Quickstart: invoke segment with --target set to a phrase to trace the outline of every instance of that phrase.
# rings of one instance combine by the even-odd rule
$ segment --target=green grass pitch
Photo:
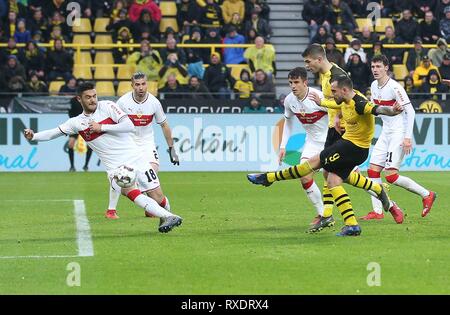
[[[361,237],[341,238],[335,236],[342,225],[342,219],[335,208],[336,227],[313,235],[304,232],[315,214],[298,181],[277,183],[268,188],[252,185],[246,180],[245,173],[161,173],[160,178],[173,210],[185,218],[182,226],[167,234],[157,233],[158,220],[144,217],[144,212],[122,197],[119,203],[119,220],[111,221],[104,218],[108,195],[107,181],[105,173],[2,173],[0,183],[0,294],[450,294],[450,233],[448,209],[450,186],[450,173],[424,172],[412,172],[406,174],[439,194],[430,216],[421,218],[421,198],[396,187],[391,187],[390,195],[402,208],[407,215],[404,224],[396,225],[388,213],[382,221],[360,222],[362,229]],[[91,229],[94,249],[94,257],[77,257],[76,230],[73,199],[84,200]],[[370,197],[362,191],[345,186],[351,197],[357,216],[364,215],[370,210]],[[65,282],[68,275],[67,265],[73,261],[80,265],[80,286],[71,287]],[[373,270],[366,269],[371,261],[380,265],[380,286],[369,286],[367,280]],[[73,257],[19,258],[15,256],[56,256],[75,256]],[[322,184],[320,176],[315,179]]]

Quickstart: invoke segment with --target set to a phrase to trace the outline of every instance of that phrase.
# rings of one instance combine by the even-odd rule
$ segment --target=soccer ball
[[[126,188],[133,186],[135,182],[136,178],[136,173],[134,169],[128,166],[124,165],[121,165],[115,172],[113,177],[119,187]]]

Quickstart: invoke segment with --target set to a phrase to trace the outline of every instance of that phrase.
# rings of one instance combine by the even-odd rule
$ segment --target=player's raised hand
[[[310,92],[308,95],[308,98],[313,101],[318,105],[320,106],[321,100],[318,94],[314,92]]]
[[[279,165],[281,165],[283,160],[284,160],[286,153],[286,152],[285,148],[280,148],[278,156],[279,161]]]
[[[179,162],[179,158],[174,148],[173,147],[169,147],[168,151],[170,158],[171,163],[173,163],[173,165],[177,165],[181,164]]]
[[[24,135],[27,140],[32,140],[32,139],[34,135],[34,131],[31,129],[27,129],[29,128],[25,129],[24,130]]]
[[[101,124],[98,123],[94,121],[90,121],[89,124],[89,128],[92,134],[93,133],[100,133],[101,131]]]
[[[406,155],[410,154],[412,149],[412,142],[410,138],[404,138],[402,146],[403,147],[403,151],[405,154]]]

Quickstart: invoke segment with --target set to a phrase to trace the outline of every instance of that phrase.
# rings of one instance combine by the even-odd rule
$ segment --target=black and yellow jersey
[[[341,103],[342,120],[344,120],[346,125],[346,130],[342,138],[351,142],[361,148],[369,148],[374,135],[375,125],[375,119],[374,115],[376,115],[375,111],[377,106],[371,103],[359,92],[355,91],[356,95],[348,102]]]
[[[328,112],[329,122],[328,124],[329,128],[334,128],[334,121],[336,114],[338,111],[339,105],[335,101],[331,89],[331,79],[335,77],[344,76],[348,76],[347,72],[335,64],[331,62],[332,66],[331,69],[327,72],[323,74],[320,74],[320,79],[323,95],[324,93],[324,98],[321,102],[321,106],[328,107]],[[341,127],[345,129],[345,123],[341,120]]]

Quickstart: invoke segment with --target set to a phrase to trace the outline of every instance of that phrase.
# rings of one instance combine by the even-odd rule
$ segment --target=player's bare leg
[[[159,205],[165,209],[170,212],[171,208],[170,207],[170,203],[168,197],[164,195],[163,194],[161,199],[159,195],[155,195],[155,198],[147,193],[148,196],[154,199],[158,202]],[[159,170],[159,164],[151,162],[153,163],[151,163],[153,169],[157,174]],[[151,217],[149,218],[155,217],[145,211],[144,213],[146,217]]]

